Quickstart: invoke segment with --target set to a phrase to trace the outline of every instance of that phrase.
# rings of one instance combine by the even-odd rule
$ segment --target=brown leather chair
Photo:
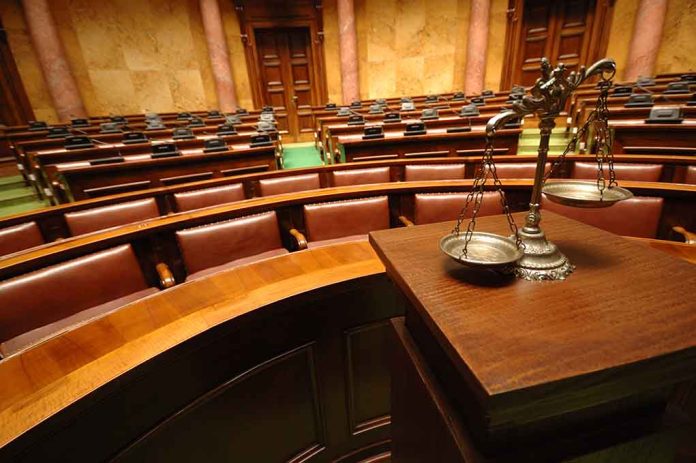
[[[28,222],[0,229],[0,256],[6,255],[44,244],[44,239],[38,226],[35,222]]]
[[[465,205],[468,193],[417,193],[414,198],[414,213],[413,224],[426,224],[431,223],[457,220],[461,211]],[[478,215],[478,217],[503,214],[503,209],[500,199],[500,194],[496,191],[485,191]],[[472,201],[466,216],[471,217],[474,205]]]
[[[319,173],[312,174],[308,174],[275,178],[264,179],[259,181],[259,190],[260,196],[267,196],[302,191],[316,189],[320,188]]]
[[[368,232],[390,228],[388,199],[385,195],[378,197],[313,204],[304,206],[304,218],[307,235],[308,247],[312,248],[346,241],[366,239]]]
[[[685,177],[683,182],[687,184],[696,184],[696,166],[689,166],[686,171]]]
[[[178,231],[176,235],[179,246],[182,252],[188,275],[187,280],[194,279],[220,271],[267,258],[288,253],[281,243],[278,225],[275,210],[264,213],[243,217],[221,222]]]
[[[4,356],[12,354],[70,327],[100,316],[158,291],[147,284],[130,244],[126,244],[55,265],[24,275],[0,282],[0,353]]]
[[[663,166],[659,164],[642,164],[620,163],[614,163],[614,170],[617,180],[652,182],[659,182],[662,172]],[[597,179],[598,168],[597,163],[591,162],[575,162],[573,167],[572,178],[577,179]],[[605,179],[609,180],[609,169],[605,164],[603,169]]]
[[[553,202],[542,196],[542,209],[554,212],[619,235],[647,238],[656,238],[663,205],[663,198],[655,197],[636,197],[616,203],[612,206],[604,208],[578,208],[561,205]]]
[[[154,198],[147,198],[140,200],[134,201],[75,212],[65,213],[65,219],[72,235],[74,236],[108,228],[123,225],[157,217],[159,216],[159,210]]]
[[[215,187],[177,193],[173,194],[176,207],[179,212],[193,210],[221,204],[229,203],[245,199],[244,189],[241,183],[226,185]]]
[[[454,180],[463,179],[465,176],[465,164],[433,164],[431,165],[409,165],[405,166],[404,180],[409,181],[449,180]]]
[[[390,182],[390,176],[389,167],[375,167],[375,168],[341,170],[332,171],[332,185],[337,186],[359,185],[363,184],[386,183]]]
[[[533,179],[536,171],[536,162],[503,163],[496,163],[496,172],[499,178],[505,178],[510,179],[514,178],[525,179]],[[546,173],[551,167],[551,163],[546,163],[545,168]]]

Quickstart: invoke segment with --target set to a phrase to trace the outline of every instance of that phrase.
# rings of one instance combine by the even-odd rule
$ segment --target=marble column
[[[358,66],[357,37],[355,21],[355,12],[353,0],[337,0],[337,8],[339,28],[339,43],[342,83],[342,89],[343,103],[347,104],[354,100],[360,99]]]
[[[465,92],[468,95],[479,94],[484,88],[489,24],[490,0],[471,0],[470,20],[468,33],[466,67]]]
[[[653,76],[655,63],[661,42],[663,28],[667,7],[668,0],[641,0],[637,11],[633,34],[630,44],[627,62],[623,78],[627,81],[635,81],[640,76]]]
[[[79,118],[86,117],[86,112],[76,83],[68,62],[47,0],[22,0],[23,8],[34,49],[36,51],[41,69],[58,116],[61,121],[67,121],[73,118]]]
[[[237,110],[237,97],[230,62],[230,57],[225,35],[219,7],[218,0],[199,0],[200,7],[213,75],[219,107],[222,112],[231,112]]]

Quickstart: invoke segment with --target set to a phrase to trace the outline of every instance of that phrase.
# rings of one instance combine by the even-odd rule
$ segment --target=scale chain
[[[488,177],[487,173],[490,172],[495,186],[499,194],[502,207],[507,219],[509,227],[516,239],[516,243],[517,247],[522,246],[517,227],[511,214],[502,185],[497,175],[497,171],[493,158],[493,143],[490,137],[487,137],[483,156],[480,164],[477,170],[471,190],[467,196],[466,202],[458,217],[453,233],[457,235],[461,233],[461,224],[465,218],[473,199],[474,204],[471,217],[465,233],[465,241],[462,253],[462,257],[467,257],[469,243],[471,240],[476,227],[476,219],[481,207],[484,194],[484,187],[487,181]]]

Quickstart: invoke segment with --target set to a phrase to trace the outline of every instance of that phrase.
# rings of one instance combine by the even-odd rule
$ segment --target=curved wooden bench
[[[386,321],[401,312],[386,280],[381,275],[385,270],[367,242],[335,245],[274,258],[190,282],[125,307],[102,318],[59,335],[30,350],[0,361],[0,460],[20,454],[29,461],[47,454],[69,459],[101,460],[121,452],[121,459],[134,460],[177,452],[206,451],[208,460],[220,458],[227,449],[227,457],[254,454],[257,461],[275,461],[301,455],[333,459],[357,451],[372,455],[388,450],[388,409],[388,373],[386,369]],[[201,417],[223,406],[236,408],[224,421]],[[98,422],[128,422],[128,426],[105,433]],[[268,406],[283,406],[283,420],[269,423],[267,413],[278,412]],[[208,447],[223,429],[229,430],[224,445]],[[127,400],[143,401],[140,408],[116,405]],[[340,350],[327,351],[346,342],[348,358]],[[258,444],[271,437],[275,444],[264,448]],[[175,441],[185,445],[174,450]],[[170,436],[182,434],[173,442]]]

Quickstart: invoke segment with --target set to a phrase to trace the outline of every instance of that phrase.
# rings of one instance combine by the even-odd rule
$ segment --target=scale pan
[[[554,182],[548,183],[543,187],[542,191],[548,199],[556,203],[573,207],[588,208],[599,208],[611,206],[617,202],[627,199],[632,198],[633,194],[628,190],[617,186],[607,187],[601,196],[596,182],[564,181]]]
[[[474,232],[472,235],[468,245],[466,258],[462,255],[465,244],[465,233],[447,235],[440,240],[440,247],[443,252],[459,263],[466,266],[484,268],[498,268],[507,266],[517,261],[523,256],[523,252],[517,248],[515,241],[509,238],[490,233],[482,232]]]

